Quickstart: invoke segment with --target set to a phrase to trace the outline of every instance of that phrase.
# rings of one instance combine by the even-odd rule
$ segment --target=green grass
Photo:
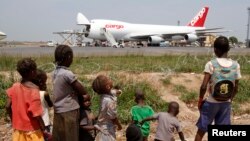
[[[13,73],[10,73],[12,74],[8,77],[10,78],[6,80],[6,77],[2,75],[0,75],[0,117],[6,116],[5,107],[7,96],[6,92],[5,92],[7,88],[9,88],[13,83],[14,82]]]
[[[115,82],[121,84],[123,90],[123,94],[118,99],[118,105],[119,115],[123,123],[129,122],[130,117],[129,112],[130,108],[135,104],[133,96],[136,88],[139,87],[146,91],[147,103],[152,106],[154,110],[159,111],[165,111],[167,107],[167,103],[163,102],[159,96],[157,95],[156,88],[152,88],[149,84],[130,81],[124,82],[119,81],[119,79],[114,73],[118,71],[123,71],[131,73],[152,72],[170,73],[175,72],[177,73],[182,72],[182,73],[189,72],[202,73],[205,65],[208,60],[212,59],[212,55],[204,56],[176,55],[155,56],[121,56],[99,57],[75,57],[73,63],[70,68],[72,71],[78,75],[80,80],[83,81],[91,95],[92,95],[93,105],[92,107],[95,112],[98,108],[98,103],[99,97],[92,91],[91,86],[92,81],[84,77],[85,74],[95,74],[102,71],[110,72],[110,76],[112,77]],[[240,107],[239,104],[250,101],[250,80],[241,80],[240,83],[239,92],[236,96],[235,101],[233,107]],[[16,63],[22,57],[13,57],[1,55],[0,58],[0,71],[4,71],[13,72],[16,70]],[[15,78],[4,78],[1,75],[0,84],[0,114],[3,114],[4,105],[6,100],[5,90],[13,83]],[[54,60],[52,56],[40,56],[33,58],[36,60],[38,67],[43,69],[47,72],[51,72],[54,68],[53,62]],[[242,75],[250,75],[250,56],[244,56],[239,55],[235,56],[230,57],[237,60],[241,66],[241,71]],[[197,101],[195,92],[189,91],[185,87],[181,86],[175,86],[176,91],[182,93],[180,98],[187,103]],[[171,83],[170,78],[166,78],[161,80],[165,87]]]
[[[197,92],[191,91],[192,92],[188,92],[186,93],[181,95],[180,99],[186,103],[188,104],[193,103],[197,103],[198,97],[198,93]]]
[[[161,79],[161,80],[164,86],[167,86],[171,84],[171,77],[167,77],[163,79]]]
[[[188,104],[197,102],[198,97],[198,93],[194,91],[191,91],[187,90],[187,88],[181,85],[174,85],[174,91],[180,93],[180,99],[184,102]]]
[[[240,113],[249,112],[250,114],[249,108],[247,109],[241,109],[240,105],[246,103],[248,103],[250,100],[250,80],[246,79],[242,79],[244,80],[240,80],[239,83],[239,88],[238,92],[235,97],[233,101],[233,106],[232,104],[234,111],[235,114],[239,113],[240,115]],[[248,111],[243,111],[246,110]]]
[[[205,65],[208,60],[212,59],[212,56],[202,56],[180,55],[153,56],[136,56],[130,55],[132,56],[121,56],[99,57],[75,57],[71,68],[75,73],[80,74],[84,74],[95,73],[101,71],[119,71],[136,72],[134,73],[143,72],[162,72],[166,73],[173,72],[192,72],[201,73],[203,70]],[[3,56],[0,57],[0,71],[12,71],[16,69],[16,62],[21,58],[18,57]],[[243,56],[240,55],[236,56],[231,56],[231,58],[236,59],[240,63],[241,67],[242,74],[250,74],[250,56]],[[40,56],[35,58],[34,58],[39,66],[47,66],[48,71],[53,70],[51,65],[54,60],[52,56]]]
[[[244,80],[240,80],[239,83],[239,89],[237,94],[234,100],[235,101],[238,103],[242,103],[249,99],[250,99],[250,80],[242,79]]]
[[[145,96],[147,105],[151,106],[155,112],[163,111],[167,111],[167,103],[163,101],[154,89],[150,87],[150,85],[146,83],[135,83],[131,85],[126,85],[122,88],[124,88],[124,92],[118,99],[118,107],[119,119],[120,119],[122,123],[129,123],[127,122],[131,121],[130,109],[135,105],[137,104],[134,102],[134,97],[135,89],[139,88],[143,90],[145,92]]]
[[[189,91],[186,89],[187,88],[182,85],[174,85],[174,91],[177,92],[181,93],[182,94],[187,93]]]

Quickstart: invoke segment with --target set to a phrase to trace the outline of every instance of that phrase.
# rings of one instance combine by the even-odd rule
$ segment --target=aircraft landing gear
[[[118,48],[118,46],[116,45],[111,46],[114,48]]]

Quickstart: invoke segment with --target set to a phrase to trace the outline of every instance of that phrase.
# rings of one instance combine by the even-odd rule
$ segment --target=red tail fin
[[[191,20],[187,26],[199,27],[203,27],[205,22],[206,18],[209,8],[210,7],[203,7],[201,11],[199,11],[199,13]]]

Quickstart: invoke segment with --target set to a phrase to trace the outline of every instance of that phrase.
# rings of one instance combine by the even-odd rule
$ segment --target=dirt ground
[[[173,101],[177,101],[180,105],[180,112],[178,118],[181,122],[183,128],[183,132],[185,137],[188,141],[193,141],[197,130],[195,124],[199,116],[199,112],[197,108],[196,103],[192,103],[188,105],[179,99],[180,93],[174,91],[174,85],[181,85],[185,87],[189,90],[192,90],[198,93],[199,89],[202,80],[203,74],[187,73],[177,73],[179,74],[171,73],[142,73],[138,74],[123,72],[116,73],[119,77],[125,81],[127,80],[140,81],[146,81],[155,88],[156,88],[162,99],[168,102]],[[0,122],[0,141],[11,141],[11,132],[12,134],[11,124],[1,119]],[[245,115],[233,116],[232,114],[232,124],[250,124],[250,114],[243,114]],[[117,141],[126,141],[125,134],[125,130],[128,125],[123,125],[123,130],[117,132]],[[153,141],[157,125],[157,122],[151,122],[151,133],[149,137],[149,141]],[[170,84],[166,85],[162,84],[162,79],[167,79],[171,79]],[[92,78],[96,76],[96,75],[87,75],[86,78]],[[179,139],[178,134],[176,133],[174,138],[178,141]],[[249,107],[249,103],[248,105],[242,105],[242,107]],[[207,140],[207,135],[205,135],[204,140],[205,141]]]

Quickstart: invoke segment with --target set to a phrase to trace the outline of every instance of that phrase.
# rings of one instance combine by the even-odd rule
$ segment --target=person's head
[[[126,132],[126,137],[127,141],[142,141],[143,139],[143,138],[140,128],[138,127],[134,124],[131,124],[127,127]]]
[[[138,89],[135,91],[135,101],[137,104],[144,101],[145,99],[144,92],[142,90]]]
[[[214,43],[214,52],[217,57],[221,57],[230,50],[229,44],[229,40],[225,37],[223,36],[221,36],[217,38],[216,39]]]
[[[37,76],[36,77],[32,79],[32,82],[38,86],[40,90],[41,90],[45,91],[47,88],[46,82],[47,80],[47,76],[46,72],[42,71],[44,70],[37,69]]]
[[[21,75],[22,79],[22,81],[29,81],[33,78],[37,76],[36,75],[37,66],[35,62],[35,61],[30,58],[26,58],[19,60],[17,63],[17,70],[20,75]]]
[[[90,95],[86,94],[86,95],[79,96],[79,100],[80,106],[81,107],[84,109],[89,109],[91,105],[91,99]]]
[[[168,112],[174,115],[175,116],[177,116],[179,112],[179,104],[177,102],[173,101],[171,103],[170,101],[168,108]]]
[[[73,60],[73,50],[67,45],[58,45],[55,50],[54,55],[55,59],[55,63],[60,66],[64,66],[69,67],[71,64]]]
[[[92,84],[92,87],[95,92],[99,94],[109,94],[113,86],[112,80],[106,76],[102,75],[98,75],[95,79]]]

